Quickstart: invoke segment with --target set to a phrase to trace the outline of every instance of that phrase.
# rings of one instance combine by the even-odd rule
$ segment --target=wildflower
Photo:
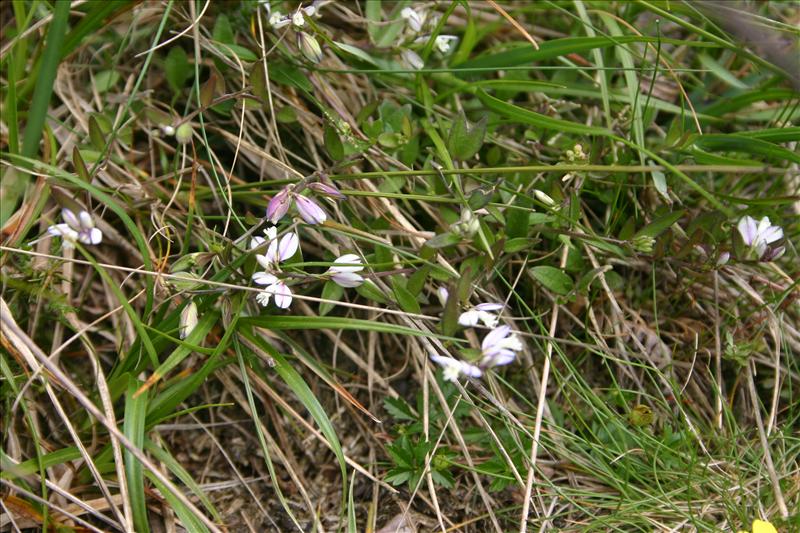
[[[266,269],[276,266],[280,263],[294,256],[299,247],[299,239],[296,233],[292,231],[286,234],[280,239],[277,238],[277,228],[273,226],[264,231],[268,239],[257,236],[251,240],[251,249],[262,245],[268,243],[267,251],[265,255],[256,254],[256,258],[260,265]]]
[[[404,49],[401,53],[401,57],[404,63],[409,67],[414,70],[419,70],[424,68],[424,62],[418,54],[412,50],[408,49]]]
[[[62,239],[62,245],[64,249],[72,248],[76,242],[87,245],[96,245],[101,243],[103,236],[102,232],[95,226],[91,215],[86,211],[80,211],[77,216],[69,209],[65,208],[61,210],[64,223],[53,225],[48,228],[48,232],[53,236],[60,236]]]
[[[190,301],[190,303],[184,307],[180,314],[179,329],[179,335],[181,339],[185,339],[193,330],[198,325],[198,312],[197,307],[194,301]]]
[[[503,308],[503,304],[493,303],[482,303],[463,313],[459,316],[458,323],[463,326],[468,327],[474,327],[479,321],[489,328],[496,328],[498,321],[498,317],[491,312],[498,311]]]
[[[456,382],[461,374],[469,377],[478,378],[482,376],[482,370],[478,367],[469,363],[447,356],[443,356],[432,354],[430,356],[433,361],[443,367],[443,376],[445,380]]]
[[[777,529],[770,522],[757,519],[752,522],[752,532],[741,531],[737,533],[778,533]]]
[[[275,305],[284,309],[290,307],[292,300],[292,292],[288,286],[274,275],[266,272],[259,272],[252,275],[254,282],[260,285],[265,285],[265,287],[256,297],[257,302],[263,306],[267,306],[271,297],[274,296]]]
[[[504,325],[496,328],[489,332],[482,342],[481,349],[482,357],[480,366],[484,368],[489,367],[505,365],[511,363],[516,357],[516,352],[522,350],[522,344],[517,335],[511,332],[511,327]]]
[[[458,37],[453,35],[440,35],[436,37],[434,45],[442,54],[446,54],[450,52],[454,43],[458,42]]]
[[[356,273],[363,270],[363,266],[359,257],[354,254],[345,254],[336,259],[333,264],[326,273],[330,275],[331,280],[342,287],[349,288],[360,286],[364,281],[364,277]]]
[[[288,212],[292,199],[291,192],[288,188],[284,188],[269,201],[266,212],[266,217],[271,223],[275,224]]]
[[[327,218],[325,213],[315,201],[307,197],[300,195],[294,195],[296,205],[298,212],[305,222],[312,224],[323,224]]]
[[[314,63],[319,63],[323,57],[321,47],[315,38],[311,35],[300,30],[297,34],[297,46],[306,59]]]
[[[402,18],[405,19],[410,29],[415,32],[419,32],[423,25],[425,19],[424,15],[416,11],[410,7],[406,7],[400,13]]]
[[[723,266],[728,263],[728,262],[730,258],[730,252],[725,251],[721,253],[720,253],[717,259],[716,264],[718,267]]]
[[[784,246],[775,247],[769,245],[783,238],[783,231],[781,227],[771,225],[770,221],[768,217],[764,217],[757,223],[751,216],[744,216],[738,223],[737,228],[745,245],[755,252],[760,261],[771,261],[781,256],[785,250]]]

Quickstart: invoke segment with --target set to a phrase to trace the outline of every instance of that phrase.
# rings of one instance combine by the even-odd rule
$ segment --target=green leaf
[[[767,160],[779,162],[787,161],[800,164],[800,154],[764,140],[737,134],[711,134],[697,136],[693,141],[693,145],[703,150],[715,152],[739,152],[762,156]]]
[[[356,288],[356,292],[360,295],[375,302],[383,304],[389,304],[388,300],[381,290],[370,280],[366,280],[365,282]]]
[[[228,17],[224,13],[220,13],[216,18],[212,35],[213,39],[221,43],[232,44],[235,42],[235,38],[233,30]]]
[[[426,337],[431,335],[417,329],[378,321],[328,316],[324,317],[304,316],[284,316],[277,315],[273,316],[244,317],[240,320],[245,324],[250,324],[273,330],[309,330],[326,329],[371,331],[402,335],[407,335],[421,337]]]
[[[435,236],[427,241],[424,245],[430,248],[437,249],[443,248],[457,244],[461,242],[461,237],[453,233],[450,232],[446,232]]]
[[[326,125],[324,129],[324,141],[325,147],[331,157],[335,161],[341,161],[344,157],[344,148],[340,138],[336,130],[329,125]]]
[[[126,448],[124,452],[125,469],[131,506],[133,511],[134,524],[137,532],[149,532],[149,523],[146,499],[144,488],[144,479],[143,466],[135,456]],[[125,409],[123,429],[124,434],[137,448],[142,449],[144,445],[144,435],[147,406],[147,394],[136,395],[136,391],[141,384],[140,380],[130,380],[125,399]],[[168,489],[164,492],[171,494]]]
[[[96,90],[101,94],[106,92],[113,88],[118,82],[120,78],[120,74],[115,70],[104,70],[97,73],[94,77],[94,82]]]
[[[193,69],[189,63],[187,55],[183,48],[179,46],[173,46],[170,50],[165,61],[165,75],[168,82],[174,93],[178,93],[183,88]]]
[[[447,143],[449,152],[452,158],[463,161],[471,158],[479,151],[483,144],[488,121],[488,116],[484,115],[477,123],[470,123],[467,119],[463,111],[461,111],[453,123],[450,130]]]
[[[93,147],[100,151],[104,149],[106,141],[106,132],[104,132],[98,120],[97,115],[91,115],[89,118],[89,136]]]
[[[572,290],[573,284],[572,278],[561,269],[550,266],[543,265],[531,268],[530,272],[533,277],[548,289],[560,295],[566,295]]]
[[[389,414],[396,420],[403,420],[416,421],[417,417],[413,413],[410,406],[400,398],[385,397],[384,400],[384,407]]]
[[[393,276],[391,280],[394,294],[401,309],[409,313],[420,314],[420,306],[413,294],[406,289],[403,279],[397,276]]]
[[[609,136],[614,133],[604,128],[589,126],[546,116],[500,100],[489,95],[484,90],[478,90],[477,95],[482,102],[491,110],[517,123],[527,124],[546,129],[569,133],[574,133],[586,135],[596,135]]]
[[[683,217],[685,210],[679,210],[660,217],[651,222],[634,234],[633,238],[644,236],[652,237],[654,238],[658,236]]]
[[[327,281],[323,287],[321,298],[323,299],[339,301],[342,297],[344,293],[344,289],[333,281]],[[319,316],[326,316],[335,306],[335,304],[327,302],[321,302],[319,306]]]

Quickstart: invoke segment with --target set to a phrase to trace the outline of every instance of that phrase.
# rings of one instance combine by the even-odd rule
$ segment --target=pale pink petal
[[[311,224],[323,224],[327,218],[327,216],[320,206],[313,200],[307,197],[300,195],[295,195],[295,200],[298,212],[305,222]]]
[[[266,215],[267,219],[274,224],[278,222],[287,213],[291,203],[291,195],[288,189],[284,188],[269,201],[266,211]]]
[[[80,221],[73,211],[67,208],[62,208],[62,217],[68,226],[77,231],[81,229]]]
[[[480,317],[478,311],[474,310],[469,310],[461,314],[458,319],[458,323],[462,326],[467,327],[474,327],[478,322]]]
[[[510,327],[506,325],[502,325],[492,330],[487,334],[482,343],[482,350],[484,353],[488,353],[497,349],[497,345],[510,333]]]
[[[331,279],[340,286],[346,288],[350,288],[357,287],[364,283],[364,278],[360,275],[356,273],[352,272],[340,272],[333,275]]]
[[[757,226],[755,220],[749,216],[745,216],[738,222],[737,228],[744,242],[748,246],[753,245],[757,235]]]
[[[282,282],[278,282],[265,289],[272,292],[276,306],[284,309],[289,307],[292,302],[292,292],[286,284]]]
[[[264,268],[266,269],[271,268],[272,264],[268,257],[266,255],[256,254],[256,259],[259,264]]]
[[[474,309],[480,311],[485,311],[489,312],[501,310],[503,308],[503,304],[495,303],[482,303],[475,306]]]
[[[88,232],[89,241],[88,244],[97,245],[101,243],[103,236],[102,231],[97,228],[91,228]]]
[[[79,216],[80,226],[83,229],[89,229],[94,227],[94,223],[90,214],[86,211],[81,211],[78,216]]]
[[[281,239],[278,248],[278,261],[284,261],[294,256],[299,247],[299,240],[298,235],[294,232],[290,232]]]
[[[355,254],[345,254],[336,259],[333,264],[329,269],[330,272],[340,273],[341,272],[359,272],[364,269],[360,257]]]

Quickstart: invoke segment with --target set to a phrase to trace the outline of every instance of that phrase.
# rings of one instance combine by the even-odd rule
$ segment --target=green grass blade
[[[149,532],[149,523],[146,498],[144,490],[144,477],[143,466],[135,456],[126,448],[124,452],[125,469],[131,506],[133,513],[134,524],[137,532]],[[136,396],[135,394],[141,382],[137,380],[130,380],[125,399],[125,415],[123,429],[125,436],[141,450],[144,446],[145,417],[147,409],[147,394]],[[163,490],[162,495],[171,494],[170,490]]]

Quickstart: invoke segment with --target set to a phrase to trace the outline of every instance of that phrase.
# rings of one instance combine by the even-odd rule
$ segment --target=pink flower
[[[308,185],[308,187],[316,192],[339,199],[346,199],[346,196],[342,193],[334,185],[326,183],[320,182],[314,182]]]
[[[251,240],[251,249],[261,246],[269,242],[266,254],[264,255],[257,254],[256,258],[260,265],[266,269],[274,268],[280,263],[294,256],[299,247],[299,238],[295,232],[289,232],[279,239],[277,237],[277,228],[273,226],[263,231],[267,235],[267,239],[257,236]]]
[[[785,250],[784,246],[776,247],[769,246],[773,243],[783,238],[783,231],[781,227],[771,225],[770,221],[768,217],[764,217],[757,223],[751,216],[744,216],[738,223],[737,228],[745,245],[755,252],[758,258],[765,261],[770,261],[782,255]]]

